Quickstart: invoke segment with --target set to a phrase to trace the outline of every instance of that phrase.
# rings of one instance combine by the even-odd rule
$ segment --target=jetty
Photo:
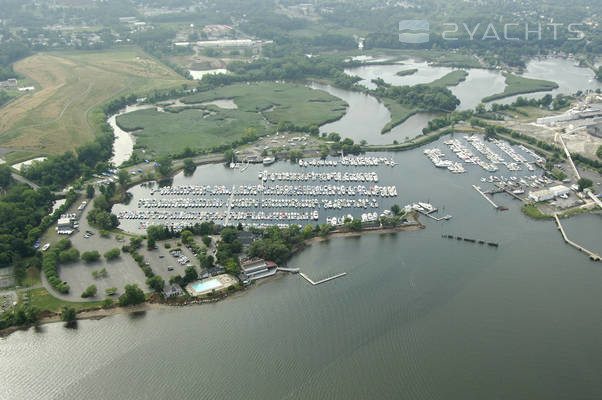
[[[472,187],[488,201],[495,209],[503,211],[507,209],[506,208],[502,206],[499,206],[495,203],[482,191],[481,191],[480,187],[476,186],[477,185],[472,185]]]
[[[313,286],[314,286],[333,280],[337,278],[345,276],[348,273],[344,272],[339,274],[338,274],[321,280],[316,282],[314,281],[305,274],[303,273],[298,273]]]
[[[601,259],[600,255],[597,254],[585,248],[570,240],[567,236],[562,226],[559,218],[558,217],[557,213],[554,213],[554,217],[556,221],[558,228],[560,231],[562,235],[565,242],[570,245],[574,247],[580,251],[585,253],[594,261],[600,261]]]
[[[456,236],[449,234],[443,234],[442,237],[445,238],[451,239],[455,239],[459,241],[463,241],[471,243],[486,244],[489,246],[494,247],[499,247],[499,243],[495,242],[491,242],[477,239],[468,238],[460,236]]]

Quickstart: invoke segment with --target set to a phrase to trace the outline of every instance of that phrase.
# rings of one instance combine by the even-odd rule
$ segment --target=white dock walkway
[[[590,258],[595,261],[600,261],[601,259],[600,255],[597,254],[585,248],[570,240],[567,236],[556,213],[554,213],[554,217],[556,221],[558,228],[560,231],[563,237],[564,241],[568,244],[589,255]]]
[[[497,209],[499,208],[498,205],[493,202],[486,194],[481,191],[480,187],[476,186],[477,185],[472,185],[472,187],[486,199],[493,207]]]
[[[316,282],[303,273],[300,273],[300,275],[312,285],[315,286],[335,279],[346,275],[348,273],[345,272],[338,274],[321,280]]]

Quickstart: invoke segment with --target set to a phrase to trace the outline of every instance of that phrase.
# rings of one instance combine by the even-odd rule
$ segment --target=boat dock
[[[472,187],[488,201],[495,209],[500,210],[505,210],[505,208],[501,206],[499,206],[490,199],[485,193],[481,191],[480,187],[476,186],[477,185],[472,185]]]
[[[559,218],[558,217],[557,213],[554,213],[554,217],[556,221],[558,228],[560,231],[562,235],[565,242],[570,245],[574,247],[580,251],[585,253],[594,261],[600,261],[601,259],[600,255],[597,254],[585,248],[570,240],[567,236],[562,226]]]
[[[450,219],[454,216],[448,215],[446,215],[442,217],[436,217],[432,215],[430,214],[432,213],[426,213],[422,212],[420,213],[436,221],[445,221]]]
[[[300,273],[300,275],[312,285],[315,286],[335,279],[346,275],[348,273],[344,272],[339,274],[323,279],[319,281],[315,282],[313,280],[303,273]]]
[[[298,268],[292,268],[278,267],[277,269],[278,271],[287,272],[295,274],[300,272],[300,269]]]
[[[226,213],[226,217],[225,221],[224,226],[228,226],[229,221],[230,217],[230,212],[232,208],[234,196],[235,194],[235,185],[233,185],[232,188],[228,203],[228,205]]]

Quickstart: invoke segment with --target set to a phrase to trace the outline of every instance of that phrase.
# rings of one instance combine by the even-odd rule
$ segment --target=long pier
[[[499,209],[501,208],[491,200],[486,194],[481,191],[480,187],[476,186],[477,185],[472,185],[472,187],[486,199],[494,208]]]
[[[346,275],[348,273],[344,272],[339,274],[323,279],[319,281],[315,282],[305,274],[304,273],[300,273],[300,275],[312,285],[315,286],[335,279]]]
[[[589,255],[590,258],[594,261],[600,261],[601,259],[600,255],[597,254],[585,248],[570,240],[567,236],[562,226],[559,218],[558,217],[557,213],[554,213],[554,217],[556,221],[558,228],[560,231],[562,235],[565,242],[570,245],[574,247],[580,251],[585,253]]]
[[[226,217],[225,219],[224,226],[228,226],[230,216],[230,212],[232,207],[233,200],[235,192],[235,185],[232,186],[231,194],[229,198],[228,205],[226,213]]]
[[[581,178],[580,174],[575,165],[573,161],[570,153],[562,137],[562,133],[558,133],[557,136],[560,142],[561,143],[566,155],[569,162],[576,175],[577,179],[581,179]]]
[[[279,271],[293,273],[293,274],[301,272],[299,268],[291,268],[281,267],[277,267],[278,272]]]

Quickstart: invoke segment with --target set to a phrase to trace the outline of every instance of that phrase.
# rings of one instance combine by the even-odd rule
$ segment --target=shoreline
[[[236,295],[253,287],[242,287],[230,293],[226,292],[214,298],[194,298],[180,299],[183,301],[172,301],[166,300],[158,302],[154,301],[147,301],[141,304],[134,306],[122,307],[118,306],[105,309],[103,308],[96,308],[88,310],[84,310],[76,313],[76,320],[96,320],[115,315],[124,314],[162,309],[170,309],[174,307],[180,307],[200,305],[218,302],[230,296]],[[380,228],[370,228],[359,231],[334,231],[323,237],[319,236],[308,239],[302,242],[299,246],[295,247],[291,250],[291,256],[314,244],[338,238],[356,237],[368,234],[386,234],[425,229],[425,226],[419,222],[417,216],[413,216],[415,223],[393,227]],[[27,330],[33,327],[53,323],[62,322],[58,312],[42,311],[43,315],[36,324],[13,326],[0,330],[0,337],[5,337],[17,331]],[[265,283],[271,279],[268,278]]]

